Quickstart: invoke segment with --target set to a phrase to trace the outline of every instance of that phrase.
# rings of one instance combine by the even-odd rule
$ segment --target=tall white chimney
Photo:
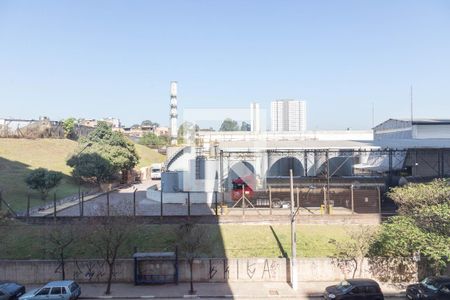
[[[178,118],[177,109],[177,83],[176,81],[172,81],[170,87],[170,127],[171,141],[171,145],[176,145],[177,143],[177,133],[178,129],[177,124],[177,116]]]

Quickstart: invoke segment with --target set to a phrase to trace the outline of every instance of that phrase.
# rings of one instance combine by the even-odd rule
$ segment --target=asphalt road
[[[198,297],[170,298],[130,298],[126,297],[128,298],[114,298],[114,300],[132,300],[153,299],[172,299],[176,300],[181,299],[203,299],[207,300],[228,299],[233,299],[248,300],[267,299],[271,299],[276,298],[278,297],[254,298],[240,298],[242,297],[235,298],[231,297],[227,298],[221,297],[215,297],[209,298],[202,297]],[[318,300],[316,299],[321,299],[323,298],[315,297],[296,297],[288,298],[284,297],[283,299],[313,299]],[[383,299],[388,300],[393,300],[408,299],[405,297],[386,297]]]

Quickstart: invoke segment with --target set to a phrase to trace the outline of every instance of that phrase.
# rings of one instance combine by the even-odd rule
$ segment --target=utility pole
[[[375,120],[375,109],[374,102],[372,102],[372,127],[373,129],[375,122],[374,124]]]
[[[412,127],[413,117],[413,87],[411,84],[410,91],[410,105],[411,121],[411,125]]]
[[[290,210],[291,224],[291,245],[290,272],[291,284],[293,291],[298,289],[297,267],[296,256],[297,258],[296,249],[296,213],[299,211],[294,212],[294,198],[293,175],[293,171],[294,170],[290,169],[290,189],[291,203]]]

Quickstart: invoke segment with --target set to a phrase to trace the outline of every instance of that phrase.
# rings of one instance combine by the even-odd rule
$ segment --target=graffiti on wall
[[[101,282],[107,280],[107,266],[105,261],[83,261],[73,260],[75,261],[65,262],[65,272],[74,280],[82,282]],[[118,279],[116,278],[121,276],[121,272],[115,269],[113,271],[113,280]],[[62,273],[62,265],[60,262],[54,271],[54,273]]]
[[[247,279],[251,280],[268,279],[276,279],[279,274],[280,276],[281,267],[279,261],[276,260],[266,259],[262,262],[253,259],[237,260],[231,265],[228,259],[209,259],[208,264],[209,264],[208,275],[209,280],[224,280],[226,281],[230,279]]]

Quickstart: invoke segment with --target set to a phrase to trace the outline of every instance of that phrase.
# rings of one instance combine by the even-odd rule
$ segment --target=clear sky
[[[375,106],[375,123],[391,117],[409,117],[410,84],[414,86],[414,110],[417,117],[450,117],[450,1],[260,1],[215,1],[100,1],[96,0],[76,1],[0,1],[0,117],[36,118],[44,115],[56,120],[72,116],[90,118],[119,117],[127,126],[148,119],[168,125],[170,80],[178,80],[180,108],[248,108],[251,101],[258,101],[262,108],[269,108],[270,101],[279,98],[306,99],[308,108],[308,129],[369,129],[372,124],[372,102]]]

